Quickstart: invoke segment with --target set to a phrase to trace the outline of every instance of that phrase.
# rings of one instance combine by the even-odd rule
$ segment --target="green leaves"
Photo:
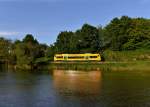
[[[11,45],[11,41],[3,38],[0,38],[0,61],[3,60],[4,61],[9,59],[9,57],[11,50],[10,50],[12,43]]]
[[[56,43],[55,42],[53,46],[51,46],[50,50],[54,49],[56,49],[51,52],[59,53],[93,53],[100,52],[102,41],[101,42],[101,37],[100,37],[102,33],[101,34],[102,30],[102,29],[97,28],[88,24],[84,24],[81,29],[80,29],[75,32],[71,32],[65,31],[60,33],[57,38]]]
[[[142,18],[130,18],[126,16],[122,16],[119,20],[119,18],[114,18],[111,22],[111,23],[107,25],[104,29],[105,29],[105,40],[106,42],[109,41],[109,46],[106,48],[109,48],[113,50],[133,50],[141,48],[145,48],[143,44],[142,46],[143,41],[148,40],[147,42],[150,42],[150,20]],[[139,44],[141,45],[138,45]]]
[[[26,37],[22,40],[24,41],[16,41],[14,45],[16,46],[14,46],[14,50],[16,57],[16,63],[19,65],[25,65],[23,64],[30,65],[34,65],[32,64],[36,63],[37,59],[42,58],[40,57],[45,57],[45,53],[47,48],[47,45],[43,44],[39,44],[37,40],[35,39],[34,38],[32,35],[26,35]],[[39,59],[38,62],[40,61]]]
[[[22,42],[26,43],[39,44],[37,40],[35,39],[34,38],[32,34],[27,34],[25,38],[24,38]]]

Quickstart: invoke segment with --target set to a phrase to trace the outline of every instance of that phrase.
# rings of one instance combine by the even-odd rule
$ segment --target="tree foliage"
[[[145,45],[147,44],[148,46],[150,42],[150,20],[142,18],[131,18],[126,16],[122,16],[119,20],[119,18],[115,18],[104,28],[105,34],[105,41],[110,45],[107,47],[113,50],[133,50],[141,48],[146,48],[150,47]],[[147,43],[148,41],[148,45]]]
[[[9,59],[9,55],[11,46],[11,41],[3,38],[0,38],[0,57],[1,61],[4,61]]]
[[[28,34],[22,41],[15,41],[14,45],[14,49],[13,50],[15,54],[16,60],[17,65],[25,65],[23,64],[30,65],[34,65],[37,59],[43,57],[45,57],[45,54],[47,49],[47,45],[43,44],[39,44],[39,43],[33,36]]]
[[[88,24],[84,24],[81,29],[78,30],[74,32],[67,31],[61,32],[58,36],[56,42],[48,49],[50,50],[54,49],[53,52],[58,53],[99,53],[102,46],[101,45],[102,42],[100,38],[101,38],[101,33],[100,33],[102,29],[101,30],[95,27]]]

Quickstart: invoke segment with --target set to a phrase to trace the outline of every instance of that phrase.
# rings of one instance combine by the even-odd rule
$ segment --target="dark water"
[[[82,71],[68,71],[54,70],[53,73],[47,74],[34,74],[22,72],[23,73],[11,72],[0,72],[0,107],[150,107],[150,72],[137,72],[135,71],[131,72],[125,71],[127,72],[108,72],[92,71],[88,72]]]

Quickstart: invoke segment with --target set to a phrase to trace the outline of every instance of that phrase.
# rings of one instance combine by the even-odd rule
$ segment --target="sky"
[[[33,34],[34,36],[39,42],[48,44],[52,44],[55,42],[58,35],[61,31],[74,31],[81,28],[83,24],[87,23],[92,25],[94,26],[98,26],[100,25],[105,26],[115,17],[121,17],[122,15],[126,15],[130,17],[139,17],[150,18],[150,0],[0,0],[0,37],[3,37],[14,40],[18,39],[22,39],[27,34]]]

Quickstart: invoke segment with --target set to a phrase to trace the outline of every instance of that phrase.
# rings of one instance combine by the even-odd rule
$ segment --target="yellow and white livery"
[[[56,54],[54,57],[54,61],[101,61],[101,57],[100,54],[94,54],[89,53],[85,54]]]

